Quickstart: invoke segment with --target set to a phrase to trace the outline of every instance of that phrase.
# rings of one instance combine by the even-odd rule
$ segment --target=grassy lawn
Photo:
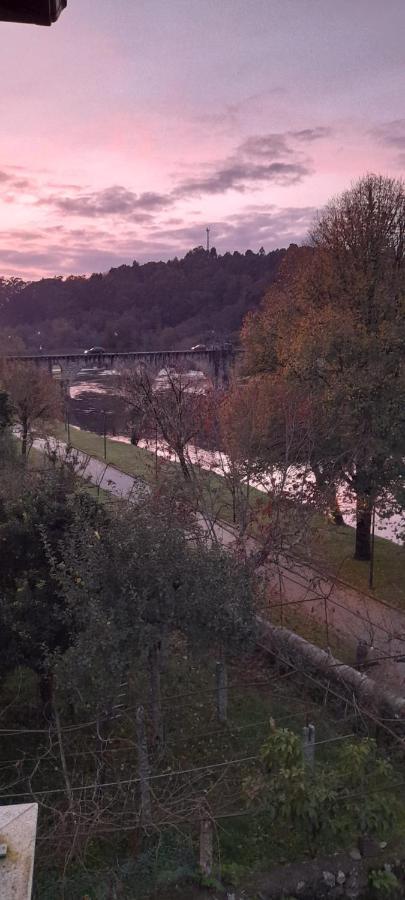
[[[129,475],[141,478],[151,484],[156,484],[156,471],[154,454],[145,449],[107,438],[107,461]],[[232,523],[233,519],[232,504],[232,497],[229,489],[224,480],[221,476],[202,470],[198,470],[202,504],[207,512],[225,521]],[[104,462],[104,439],[100,435],[71,427],[70,432],[71,446]],[[158,457],[158,470],[168,476],[179,477],[179,468],[177,464]],[[52,430],[52,434],[61,441],[67,442],[67,434],[63,424],[57,423]],[[252,491],[252,495],[263,496],[257,491]]]
[[[154,460],[149,451],[107,438],[107,462],[115,466],[130,475],[139,477],[151,483],[155,478]],[[72,446],[104,462],[104,441],[103,437],[94,433],[70,427],[70,441]],[[67,433],[62,423],[57,423],[52,430],[52,434],[61,441],[67,442]]]
[[[314,542],[313,557],[314,562],[350,585],[398,607],[405,607],[405,548],[383,538],[375,537],[374,589],[370,590],[368,585],[369,573],[369,563],[354,560],[354,529],[349,526],[336,527],[318,516],[315,523],[316,538]],[[153,484],[156,478],[154,456],[149,451],[107,438],[107,461],[128,474],[140,477]],[[200,480],[202,485],[202,500],[206,509],[229,523],[233,522],[232,499],[230,491],[222,476],[202,471]],[[104,437],[71,427],[70,434],[72,446],[104,461]],[[159,469],[169,474],[179,473],[177,465],[159,458]],[[59,440],[66,441],[67,435],[63,424],[57,424],[52,432]],[[253,504],[264,497],[262,492],[251,488],[251,498]]]
[[[319,538],[314,549],[314,560],[322,567],[335,574],[342,580],[358,589],[398,607],[405,607],[405,548],[386,539],[379,537],[375,537],[373,589],[369,589],[369,579],[370,563],[353,559],[355,533],[353,528],[349,526],[336,526],[323,520],[319,529]]]
[[[102,503],[109,503],[116,502],[117,498],[113,494],[82,479],[78,479],[78,483],[80,490],[84,491],[100,501]],[[28,457],[28,465],[32,468],[39,469],[50,464],[45,454],[41,451],[31,447]]]

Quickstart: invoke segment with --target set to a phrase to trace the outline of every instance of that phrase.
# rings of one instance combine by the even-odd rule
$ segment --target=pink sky
[[[368,170],[401,177],[405,160],[404,53],[405,5],[402,0],[338,0],[205,0],[69,0],[67,9],[51,29],[0,23],[1,114],[0,149],[0,274],[24,277],[104,271],[116,264],[181,255],[204,241],[207,224],[217,250],[273,249],[304,238],[315,212],[332,196]]]

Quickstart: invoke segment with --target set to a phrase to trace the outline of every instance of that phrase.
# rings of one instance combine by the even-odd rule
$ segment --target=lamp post
[[[369,574],[369,587],[373,589],[374,564],[375,542],[375,504],[373,504],[372,516],[371,539],[371,546]]]
[[[106,420],[106,411],[104,408],[103,413],[103,429],[104,449],[104,458],[106,461],[107,457],[107,441]]]

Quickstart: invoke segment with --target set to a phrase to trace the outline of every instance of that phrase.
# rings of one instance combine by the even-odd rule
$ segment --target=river
[[[118,441],[130,443],[128,432],[124,405],[115,392],[117,376],[114,371],[98,369],[91,370],[87,369],[80,373],[76,382],[71,385],[69,408],[71,424],[82,429],[102,434],[105,426],[109,436]],[[375,514],[375,534],[380,537],[384,537],[396,543],[402,544],[405,527],[404,514],[398,512],[386,517]],[[222,475],[227,466],[226,456],[218,451],[210,451],[190,446],[188,452],[191,460],[204,468]],[[337,493],[345,523],[351,525],[355,525],[355,500],[342,486]],[[142,440],[137,445],[168,459],[175,457],[162,442],[155,443]],[[202,372],[186,373],[194,383],[196,392],[203,391],[206,383]],[[297,479],[297,470],[291,469],[285,487],[291,494],[294,490],[293,485]],[[262,482],[253,484],[260,490],[266,491],[268,486]],[[163,381],[164,377],[162,373],[159,378]]]

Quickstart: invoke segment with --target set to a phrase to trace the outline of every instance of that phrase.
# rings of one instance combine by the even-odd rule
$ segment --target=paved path
[[[134,477],[109,464],[87,454],[82,451],[74,449],[70,457],[74,460],[76,470],[80,476],[89,480],[92,484],[121,498],[141,497],[147,495],[150,489],[143,479]],[[46,439],[36,438],[33,443],[34,448],[43,452],[49,449],[54,450],[62,457],[66,456],[67,445],[53,438]]]
[[[405,695],[405,613],[356,590],[337,580],[332,580],[303,561],[283,556],[276,563],[266,563],[262,568],[265,578],[270,611],[277,609],[277,621],[280,621],[280,609],[287,606],[299,612],[300,616],[312,618],[321,625],[324,633],[324,649],[328,644],[328,634],[334,633],[347,645],[352,648],[354,665],[356,648],[358,640],[364,640],[371,649],[368,654],[375,660],[380,659],[380,663],[369,674]],[[134,477],[109,464],[75,450],[74,457],[78,473],[94,484],[116,496],[129,499],[147,497],[150,487],[142,479]],[[232,547],[238,538],[232,527],[221,523],[210,524],[205,517],[199,515],[200,524],[205,529],[214,529],[217,540],[224,546]],[[66,452],[66,444],[52,439],[47,441],[37,438],[33,446],[42,452],[49,446],[63,456]],[[259,549],[257,542],[249,539],[246,550],[251,553],[257,553]],[[404,662],[397,659],[403,655]]]

